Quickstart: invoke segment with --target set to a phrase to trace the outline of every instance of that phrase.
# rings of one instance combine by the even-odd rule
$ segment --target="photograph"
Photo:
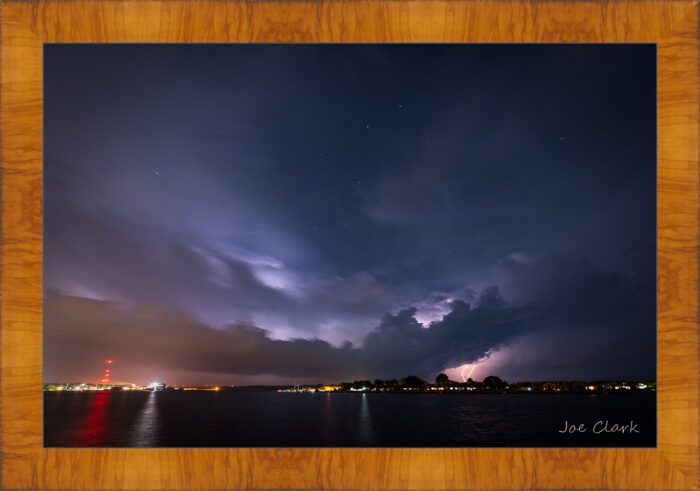
[[[657,44],[421,44],[285,44],[47,43],[43,45],[43,447],[260,447],[461,448],[484,447],[657,447]]]

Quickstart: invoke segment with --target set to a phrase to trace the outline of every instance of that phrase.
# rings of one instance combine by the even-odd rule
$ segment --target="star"
[[[368,123],[366,123],[365,126],[365,128],[369,129],[370,128],[370,124]]]
[[[156,170],[155,173],[156,176],[159,176],[159,171]]]

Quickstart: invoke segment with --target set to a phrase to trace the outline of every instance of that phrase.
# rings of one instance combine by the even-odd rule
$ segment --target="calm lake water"
[[[656,395],[432,395],[337,393],[286,393],[245,391],[191,392],[44,392],[44,435],[46,447],[425,447],[455,447],[606,446],[627,447],[656,445]],[[607,420],[609,430],[613,424],[628,425],[633,421],[639,433],[593,433],[594,423]],[[565,423],[586,424],[587,432],[574,434],[559,434]]]

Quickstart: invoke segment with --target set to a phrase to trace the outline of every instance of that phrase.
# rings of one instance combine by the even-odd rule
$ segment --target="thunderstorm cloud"
[[[462,365],[477,365],[479,377],[493,373],[509,379],[655,377],[656,194],[655,49],[646,45],[61,45],[45,46],[44,279],[44,380],[96,380],[107,357],[115,359],[113,378],[136,382],[263,384],[402,377],[411,374],[429,378],[444,370],[458,378]]]

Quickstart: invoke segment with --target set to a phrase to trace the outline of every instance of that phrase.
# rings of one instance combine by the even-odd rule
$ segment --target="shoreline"
[[[291,394],[351,394],[364,395],[368,394],[377,395],[412,395],[457,396],[490,395],[494,396],[507,395],[539,396],[546,395],[644,395],[649,396],[656,395],[656,391],[550,391],[544,392],[510,391],[503,392],[491,391],[447,391],[443,392],[431,391],[313,391],[309,390],[289,391],[272,389],[266,390],[260,390],[232,389],[217,391],[205,390],[185,390],[168,389],[155,391],[148,390],[134,391],[108,390],[80,391],[69,390],[65,391],[43,390],[42,393],[84,393],[88,394],[103,393],[164,392],[168,393],[201,392],[218,392],[225,393],[236,392],[241,393],[246,392],[250,393],[271,392]]]

